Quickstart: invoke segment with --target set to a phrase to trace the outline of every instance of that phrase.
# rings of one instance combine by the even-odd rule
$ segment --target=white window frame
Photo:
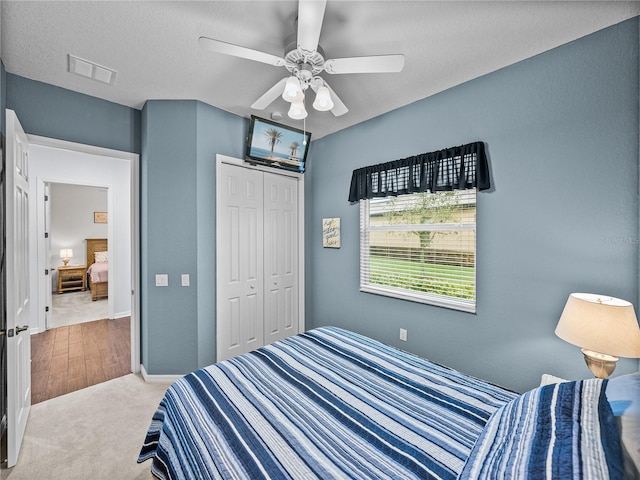
[[[370,201],[366,198],[360,202],[360,291],[375,294],[421,303],[472,313],[476,313],[477,293],[477,264],[476,260],[477,246],[477,237],[474,243],[474,296],[473,300],[462,299],[433,293],[423,292],[395,287],[371,284],[369,279],[370,267],[370,231],[399,231],[403,230],[446,231],[476,230],[476,222],[470,223],[445,223],[412,225],[370,226]],[[477,189],[475,206],[477,210]]]

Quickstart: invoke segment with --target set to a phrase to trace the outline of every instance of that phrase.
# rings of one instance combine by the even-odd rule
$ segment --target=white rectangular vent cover
[[[116,75],[116,71],[81,58],[68,54],[69,64],[69,72],[103,83],[110,85],[114,83]]]

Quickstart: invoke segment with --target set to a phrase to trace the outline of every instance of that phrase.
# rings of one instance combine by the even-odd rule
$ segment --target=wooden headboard
[[[97,252],[108,251],[108,240],[105,238],[97,239],[86,239],[86,264],[87,268],[95,262],[95,257],[94,253]]]

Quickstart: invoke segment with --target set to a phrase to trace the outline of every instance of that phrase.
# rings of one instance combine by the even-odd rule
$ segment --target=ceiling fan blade
[[[334,106],[331,110],[335,117],[346,114],[349,110],[328,84],[325,82],[324,84],[330,92],[332,100],[333,100]]]
[[[403,54],[396,54],[394,55],[387,55],[343,58],[325,60],[324,69],[327,73],[332,74],[372,73],[390,73],[399,72],[403,70],[405,58]]]
[[[317,49],[325,11],[326,0],[300,0],[299,4],[297,32],[297,47],[308,52],[315,52]]]
[[[211,51],[228,55],[247,59],[276,66],[284,66],[286,63],[284,59],[280,57],[248,48],[239,46],[202,36],[198,41],[201,48]]]
[[[263,110],[279,97],[283,93],[286,82],[289,77],[285,77],[277,83],[257,100],[250,107],[257,110]]]

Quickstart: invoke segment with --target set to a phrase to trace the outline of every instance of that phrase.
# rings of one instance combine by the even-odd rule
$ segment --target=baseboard
[[[114,313],[113,319],[117,319],[131,316],[131,312],[130,311],[128,312]]]
[[[140,372],[143,378],[146,383],[172,383],[177,380],[183,377],[185,375],[151,375],[146,372],[144,365],[140,365]]]

